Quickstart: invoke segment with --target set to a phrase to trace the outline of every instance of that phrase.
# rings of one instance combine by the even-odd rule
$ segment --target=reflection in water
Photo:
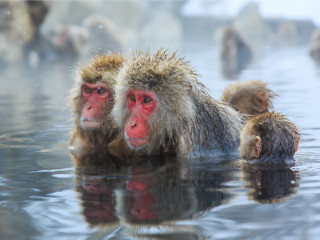
[[[200,216],[207,211],[226,202],[231,199],[232,195],[223,187],[224,183],[232,180],[234,176],[228,165],[232,159],[220,160],[220,163],[213,163],[214,169],[204,166],[205,162],[186,162],[186,159],[177,159],[170,156],[160,157],[153,157],[141,160],[135,164],[128,166],[120,165],[118,159],[104,152],[92,152],[79,156],[74,156],[77,164],[77,179],[76,188],[80,193],[83,209],[83,214],[87,222],[92,226],[105,226],[124,225],[135,226],[170,225],[174,222],[185,219],[193,219]],[[190,168],[189,164],[194,164],[198,166]]]
[[[285,201],[288,197],[297,192],[297,189],[299,185],[300,177],[299,172],[293,170],[287,166],[279,166],[279,164],[272,166],[260,166],[244,163],[242,166],[242,178],[246,183],[245,187],[249,189],[248,195],[249,199],[254,200],[261,203],[279,203]]]

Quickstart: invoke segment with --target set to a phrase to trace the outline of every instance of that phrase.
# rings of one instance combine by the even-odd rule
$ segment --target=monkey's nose
[[[137,126],[135,121],[130,121],[126,124],[131,128],[133,128]]]

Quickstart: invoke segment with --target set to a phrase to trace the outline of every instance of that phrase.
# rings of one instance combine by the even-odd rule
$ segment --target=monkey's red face
[[[155,92],[151,90],[150,91],[132,90],[127,91],[127,104],[129,112],[129,116],[125,126],[125,136],[127,140],[131,147],[136,148],[141,147],[148,142],[148,135],[149,131],[148,122],[150,121],[150,117],[153,113],[157,106],[157,100]]]
[[[103,110],[110,98],[110,90],[108,86],[104,83],[100,82],[94,83],[86,83],[82,84],[81,89],[82,104],[81,113],[81,125],[84,127],[94,128],[99,126],[101,118],[102,118]]]

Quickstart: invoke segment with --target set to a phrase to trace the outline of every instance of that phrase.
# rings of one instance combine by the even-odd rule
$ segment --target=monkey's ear
[[[300,139],[300,135],[297,139],[297,140],[295,148],[295,152],[297,152],[299,148]]]
[[[254,107],[256,111],[263,113],[263,112],[267,112],[268,111],[269,103],[268,105],[268,100],[265,92],[261,92],[257,94],[256,93],[255,100],[256,106]]]
[[[254,156],[257,160],[258,159],[260,155],[262,149],[261,142],[261,138],[258,136],[256,136],[254,141],[255,141]]]

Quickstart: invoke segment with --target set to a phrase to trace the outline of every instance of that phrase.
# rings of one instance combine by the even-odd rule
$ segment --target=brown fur
[[[111,119],[110,114],[114,104],[114,94],[115,78],[124,61],[124,57],[114,53],[103,55],[98,55],[92,58],[88,64],[80,66],[74,88],[71,90],[71,96],[74,118],[74,125],[72,136],[70,140],[70,145],[74,146],[79,144],[83,147],[94,147],[105,146],[114,138],[118,131],[114,126]],[[89,129],[81,127],[80,122],[82,102],[81,99],[81,86],[83,82],[94,83],[99,81],[104,82],[109,86],[111,95],[110,99],[103,112],[104,117],[97,129]]]
[[[129,115],[126,100],[126,93],[128,89],[149,90],[153,90],[156,94],[158,98],[158,106],[151,117],[149,124],[149,142],[142,149],[135,149],[135,153],[139,155],[144,155],[157,154],[161,152],[167,152],[179,155],[199,156],[204,155],[212,155],[231,154],[235,152],[239,143],[239,132],[242,126],[241,118],[239,114],[225,104],[212,99],[209,95],[205,86],[197,80],[197,74],[193,71],[188,62],[181,58],[177,59],[175,53],[171,55],[166,51],[160,50],[154,54],[138,52],[133,54],[123,67],[118,76],[116,90],[116,102],[112,113],[118,126],[123,130]]]
[[[266,83],[260,80],[250,80],[246,81],[242,81],[231,84],[224,90],[221,99],[223,101],[228,103],[236,109],[242,113],[247,114],[256,115],[260,114],[269,110],[269,108],[273,109],[273,102],[272,102],[276,95],[273,91],[268,88]]]
[[[274,160],[292,159],[295,152],[300,138],[300,134],[298,128],[289,120],[285,116],[275,112],[269,112],[261,115],[256,116],[250,119],[245,125],[242,131],[240,136],[240,140],[241,140],[239,149],[243,158],[248,159],[257,159],[254,155],[256,144],[255,140],[258,136],[261,140],[261,149],[260,156],[257,158],[263,160],[276,159]]]

